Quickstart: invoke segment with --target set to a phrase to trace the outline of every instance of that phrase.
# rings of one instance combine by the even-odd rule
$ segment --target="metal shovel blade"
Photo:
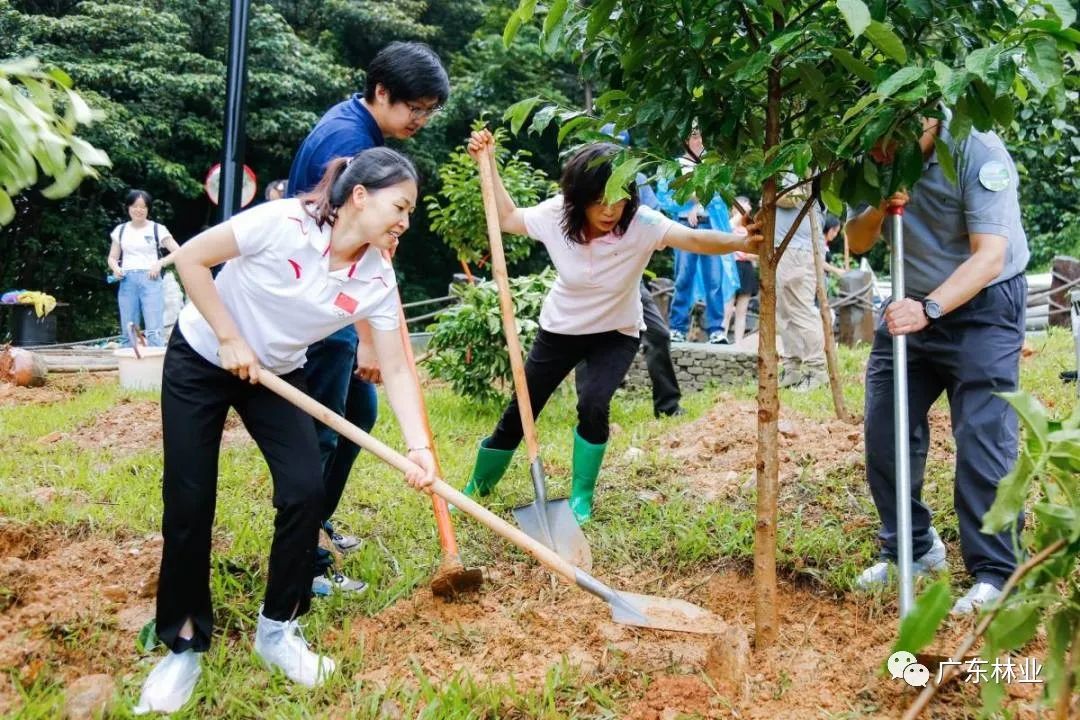
[[[530,504],[513,508],[513,515],[520,528],[531,537],[553,550],[562,558],[573,565],[588,570],[592,567],[591,549],[570,507],[567,498],[542,502],[538,500]]]
[[[720,634],[730,627],[722,618],[704,608],[682,600],[615,590],[578,568],[574,580],[582,589],[608,602],[613,621],[622,624],[662,630],[703,634]]]

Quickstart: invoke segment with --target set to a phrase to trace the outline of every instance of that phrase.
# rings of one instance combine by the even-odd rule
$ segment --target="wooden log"
[[[1080,287],[1080,285],[1068,285],[1080,278],[1080,260],[1067,256],[1056,256],[1053,261],[1052,267],[1051,294],[1049,300],[1049,324],[1053,326],[1067,328],[1071,325],[1069,310],[1069,293],[1071,289]]]

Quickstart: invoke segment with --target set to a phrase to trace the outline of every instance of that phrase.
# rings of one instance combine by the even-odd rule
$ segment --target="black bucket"
[[[11,322],[11,331],[13,339],[13,345],[25,347],[56,344],[57,339],[57,326],[55,314],[51,313],[41,318],[37,318],[33,305],[12,305]]]

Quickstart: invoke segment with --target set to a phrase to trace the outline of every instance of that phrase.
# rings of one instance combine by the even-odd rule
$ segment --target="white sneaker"
[[[316,687],[329,678],[335,670],[336,664],[332,659],[317,654],[311,651],[301,633],[298,621],[273,621],[259,613],[254,648],[258,656],[271,668],[278,668],[291,680],[307,687]]]
[[[711,344],[721,344],[725,345],[730,343],[724,331],[714,331],[709,334],[708,342]]]
[[[670,339],[672,343],[681,343],[686,342],[686,334],[682,331],[674,329],[670,331]]]
[[[948,570],[945,547],[936,530],[931,527],[932,545],[930,550],[922,556],[914,561],[914,574],[918,576],[944,572]],[[856,587],[863,590],[870,590],[886,586],[888,581],[889,569],[895,563],[882,561],[863,571],[855,581]]]
[[[179,710],[190,698],[197,680],[201,672],[200,655],[189,649],[181,653],[171,652],[156,665],[144,682],[139,701],[133,710],[135,714],[141,715],[153,711],[169,713]]]
[[[351,579],[339,572],[335,572],[331,574],[315,577],[312,583],[312,593],[317,596],[324,597],[329,596],[335,590],[343,592],[362,593],[368,588],[368,584],[362,581]]]
[[[957,600],[950,612],[951,616],[961,616],[973,614],[987,604],[991,604],[1001,597],[1002,591],[989,583],[978,582],[963,596]]]

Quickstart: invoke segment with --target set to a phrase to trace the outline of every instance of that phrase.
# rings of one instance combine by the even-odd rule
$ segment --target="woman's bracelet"
[[[423,451],[425,450],[430,451],[431,449],[429,445],[424,445],[417,447],[409,447],[407,452],[412,452]]]

